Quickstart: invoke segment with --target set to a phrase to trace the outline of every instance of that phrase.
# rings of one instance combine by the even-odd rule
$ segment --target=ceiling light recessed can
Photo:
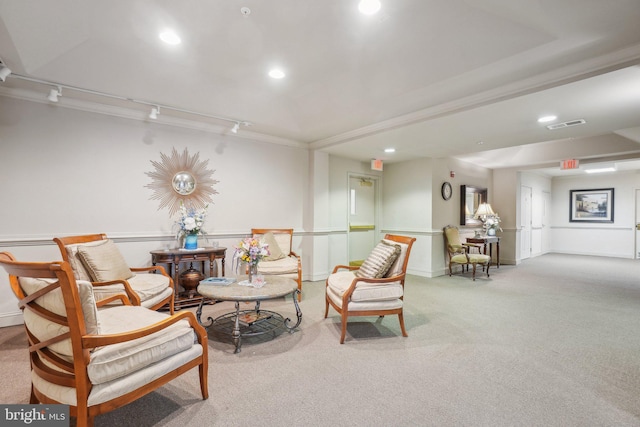
[[[285,77],[285,72],[280,69],[273,69],[269,71],[268,75],[272,78],[277,79],[281,79]]]
[[[181,40],[179,36],[172,30],[164,30],[159,34],[159,38],[164,42],[170,45],[177,45],[181,43]]]
[[[553,115],[546,115],[548,116],[543,116],[538,119],[538,122],[541,123],[546,123],[551,122],[557,119],[557,116]]]
[[[367,15],[372,15],[378,12],[381,8],[381,2],[378,0],[361,0],[358,5],[358,8],[361,13]]]
[[[394,153],[396,151],[395,148],[387,148],[383,150],[385,151],[383,152],[388,153]]]

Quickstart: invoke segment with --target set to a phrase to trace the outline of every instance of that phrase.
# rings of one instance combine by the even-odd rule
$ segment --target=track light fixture
[[[52,102],[57,102],[63,87],[68,91],[80,92],[116,100],[131,102],[140,105],[151,107],[151,111],[148,117],[152,119],[157,119],[161,108],[168,111],[178,112],[193,116],[202,117],[215,120],[234,123],[233,132],[236,133],[241,125],[246,127],[251,126],[250,122],[228,117],[213,115],[191,110],[184,109],[169,105],[161,104],[144,100],[138,100],[126,97],[74,86],[67,85],[13,73],[4,65],[0,58],[0,73],[5,72],[5,77],[11,74],[11,78],[15,78],[40,84],[49,86],[53,86],[57,89],[52,89],[46,99]]]
[[[61,87],[59,86],[56,88],[51,89],[48,96],[47,95],[47,99],[51,102],[57,103],[58,101],[58,97],[62,95],[61,92]]]
[[[1,59],[0,60],[0,80],[3,82],[7,79],[5,78],[11,74],[11,70],[3,63]]]

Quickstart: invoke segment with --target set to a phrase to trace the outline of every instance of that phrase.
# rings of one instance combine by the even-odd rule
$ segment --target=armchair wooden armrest
[[[342,269],[347,270],[353,271],[354,270],[358,270],[359,266],[338,265],[337,265],[333,268],[332,274]]]
[[[91,282],[92,286],[97,288],[110,285],[119,284],[123,286],[123,289],[132,305],[141,305],[140,297],[138,295],[131,287],[129,283],[125,280],[111,280],[113,281],[99,282]],[[104,301],[110,299],[108,297],[99,301],[101,306],[105,304]]]
[[[206,330],[198,323],[194,314],[188,310],[173,314],[168,318],[143,328],[130,331],[124,333],[104,335],[84,335],[82,338],[83,349],[89,349],[134,340],[160,331],[181,320],[187,320],[196,333],[199,344],[205,344],[207,339],[206,336]]]

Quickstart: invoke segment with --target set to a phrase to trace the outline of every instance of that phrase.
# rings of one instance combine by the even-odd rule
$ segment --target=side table
[[[177,249],[157,250],[151,251],[152,263],[154,266],[158,263],[167,265],[169,275],[173,278],[175,295],[174,310],[178,310],[185,307],[196,306],[203,300],[203,296],[195,296],[191,297],[183,295],[179,292],[179,284],[180,264],[188,262],[201,262],[202,268],[202,272],[206,277],[217,277],[218,275],[218,267],[217,260],[221,261],[221,272],[223,277],[225,274],[225,265],[226,247],[204,247],[193,250]],[[207,276],[205,270],[205,262],[209,262],[209,275]]]
[[[492,246],[495,242],[497,251],[496,260],[496,265],[498,269],[500,266],[500,237],[496,236],[480,236],[478,237],[474,237],[466,238],[466,242],[469,243],[483,244],[484,252],[485,256],[487,253],[487,245],[489,245],[489,254],[492,258]]]

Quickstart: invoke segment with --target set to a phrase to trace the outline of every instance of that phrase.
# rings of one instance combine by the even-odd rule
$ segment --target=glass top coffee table
[[[202,322],[201,317],[204,300],[200,303],[196,312],[196,316],[199,323],[207,328],[211,327],[224,334],[230,335],[235,346],[235,353],[239,353],[241,349],[242,337],[256,336],[275,331],[281,328],[286,328],[291,334],[301,322],[302,314],[297,301],[297,296],[300,292],[295,281],[291,279],[277,276],[265,276],[265,285],[259,288],[239,285],[241,281],[246,280],[247,276],[238,276],[236,282],[229,284],[201,282],[197,289],[198,294],[216,301],[235,301],[235,311],[224,314],[214,319],[208,316],[207,323]],[[291,293],[297,316],[297,322],[291,326],[291,319],[285,318],[280,314],[272,311],[259,309],[261,301],[285,297]],[[249,302],[255,300],[255,308],[248,310],[240,310],[240,302]]]

